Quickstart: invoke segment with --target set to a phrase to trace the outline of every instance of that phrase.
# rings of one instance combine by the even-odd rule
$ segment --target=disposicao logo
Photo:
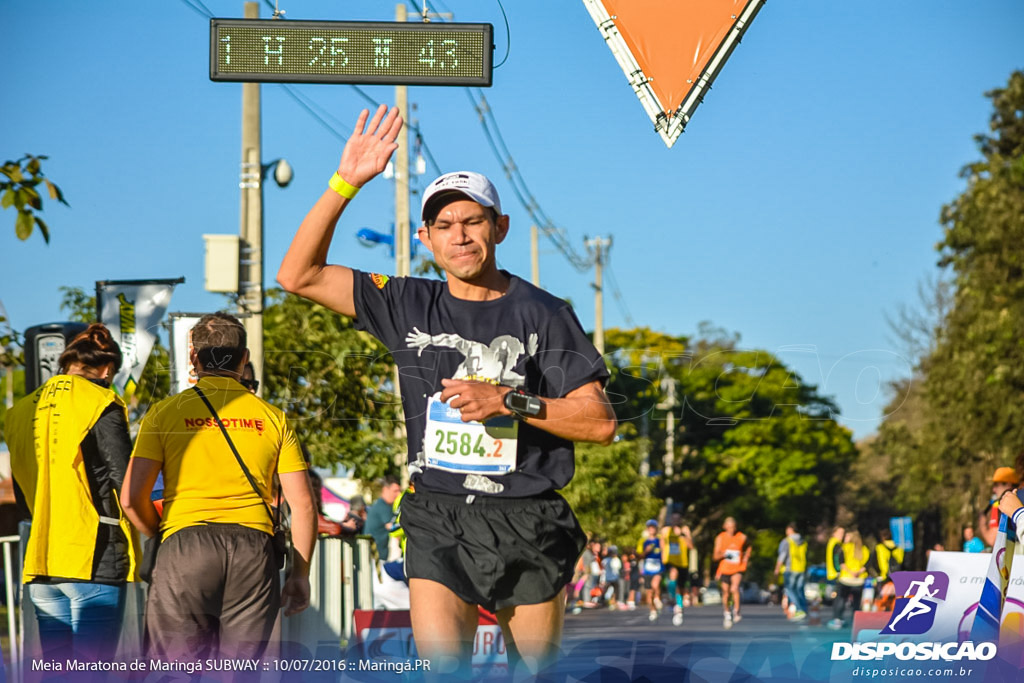
[[[897,597],[892,615],[885,627],[879,632],[879,636],[913,636],[925,634],[932,628],[939,603],[945,601],[949,586],[948,576],[943,572],[894,572],[891,576]],[[994,658],[998,650],[995,643],[984,642],[976,644],[972,641],[956,642],[894,642],[888,639],[883,642],[832,643],[831,660],[876,660],[892,656],[900,660],[986,661]]]
[[[897,597],[892,617],[881,633],[887,635],[895,634],[904,635],[918,635],[926,633],[933,626],[938,602],[946,599],[949,583],[948,576],[943,572],[929,572],[893,572],[892,577]]]

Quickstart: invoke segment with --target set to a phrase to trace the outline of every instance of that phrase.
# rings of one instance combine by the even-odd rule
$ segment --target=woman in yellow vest
[[[868,566],[870,555],[868,548],[864,545],[858,531],[854,530],[848,533],[842,547],[842,562],[840,566],[837,587],[837,596],[833,604],[833,618],[828,624],[829,628],[836,630],[840,629],[844,624],[844,616],[847,600],[851,601],[855,612],[859,607],[864,586],[868,573]]]
[[[836,526],[833,530],[828,541],[826,548],[826,577],[828,581],[834,581],[838,579],[839,573],[839,568],[842,562],[842,544],[846,535],[845,529],[840,526]]]
[[[19,507],[31,517],[32,527],[25,551],[23,577],[37,617],[43,658],[51,659],[112,660],[120,636],[127,582],[136,579],[137,536],[122,514],[118,500],[131,450],[124,403],[107,387],[122,363],[121,351],[105,326],[95,323],[70,343],[58,360],[62,371],[15,405],[7,416],[11,465]]]

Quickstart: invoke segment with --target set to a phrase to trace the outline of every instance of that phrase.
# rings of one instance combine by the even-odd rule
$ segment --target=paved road
[[[682,626],[671,624],[671,611],[665,610],[656,622],[648,621],[648,610],[639,608],[634,611],[586,610],[577,615],[567,614],[563,642],[564,657],[559,669],[568,676],[563,680],[681,681],[746,681],[835,680],[841,672],[834,669],[830,656],[833,641],[850,641],[850,630],[831,631],[822,625],[789,623],[777,606],[743,605],[743,619],[728,631],[723,628],[721,608],[718,604],[688,608]],[[831,615],[822,613],[823,621]]]
[[[838,634],[821,625],[813,626],[788,622],[778,606],[746,604],[742,610],[743,619],[728,631],[723,628],[723,612],[720,605],[705,605],[689,608],[685,611],[684,622],[681,626],[673,626],[671,610],[666,607],[655,622],[649,621],[649,610],[644,606],[632,611],[612,611],[605,608],[585,609],[579,614],[566,614],[564,640],[578,640],[599,637],[606,637],[610,634],[637,639],[653,638],[682,643],[700,637],[714,636],[734,640],[769,635],[775,636],[786,635],[836,640]],[[830,611],[821,614],[823,622],[831,617]],[[848,631],[842,638],[848,638]]]

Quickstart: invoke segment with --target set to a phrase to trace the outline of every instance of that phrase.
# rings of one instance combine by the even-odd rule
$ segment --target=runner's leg
[[[720,581],[720,589],[722,597],[722,603],[724,624],[725,628],[732,628],[732,614],[729,603],[731,596],[731,583],[728,577],[723,576]]]
[[[410,582],[410,613],[413,635],[419,657],[431,661],[431,676],[442,680],[456,672],[464,677],[471,675],[471,663],[473,644],[479,620],[478,606],[467,603],[444,585],[431,580],[412,578]],[[564,601],[564,595],[560,592],[558,598]]]
[[[509,661],[509,673],[514,674],[521,662],[534,675],[556,661],[561,643],[565,599],[563,590],[548,602],[531,605],[518,605],[497,611],[496,616],[503,633]]]
[[[734,620],[738,622],[741,617],[740,608],[741,601],[740,596],[740,585],[742,578],[742,573],[738,573],[731,576],[731,590],[734,604],[733,609]]]

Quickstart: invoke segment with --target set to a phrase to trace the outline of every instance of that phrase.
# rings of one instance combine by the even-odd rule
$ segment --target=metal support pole
[[[665,446],[666,450],[663,460],[664,467],[663,472],[666,478],[672,477],[674,472],[675,417],[674,410],[678,403],[676,395],[676,382],[667,374],[661,381],[661,389],[665,395],[664,399],[657,404],[657,408],[666,410],[666,435]]]
[[[395,213],[394,250],[396,262],[395,274],[399,277],[408,277],[411,271],[410,233],[409,176],[409,160],[408,127],[404,124],[396,140],[398,147],[396,152],[394,168],[395,194]],[[394,374],[395,397],[398,402],[397,412],[399,419],[395,431],[397,437],[404,437],[403,409],[401,403],[400,374],[396,363]],[[408,122],[408,94],[406,85],[398,85],[395,89],[395,106],[404,122]],[[405,467],[407,459],[404,449],[399,449],[395,456],[395,461],[400,470],[403,488],[408,485],[408,473]],[[396,7],[396,22],[407,22],[407,9],[405,3],[398,3]]]
[[[3,544],[3,553],[6,603],[7,607],[7,620],[10,656],[12,661],[10,662],[13,680],[17,683],[22,679],[22,670],[21,665],[23,653],[22,644],[22,637],[17,631],[15,620],[15,615],[17,611],[15,607],[14,590],[15,582],[12,561],[11,545],[20,541],[19,536],[9,536],[1,539]]]
[[[262,246],[263,236],[260,84],[256,83],[242,83],[242,155],[240,185],[241,195],[240,213],[242,245],[239,311],[250,315],[242,320],[247,336],[248,347],[256,378],[261,380],[260,396],[262,395],[263,349],[263,311],[264,307],[263,270],[264,260]],[[259,17],[259,4],[255,2],[244,2],[244,17],[254,19]]]
[[[594,253],[595,281],[592,286],[595,290],[595,312],[594,335],[594,345],[600,353],[604,354],[603,296],[603,267],[606,255],[612,244],[612,237],[606,238],[597,237],[590,239],[585,239],[584,245]]]

